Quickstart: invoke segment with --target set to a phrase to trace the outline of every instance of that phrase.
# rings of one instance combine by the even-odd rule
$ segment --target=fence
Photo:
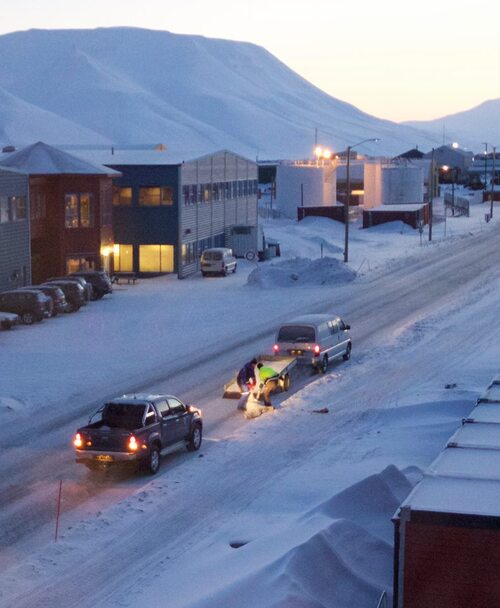
[[[451,209],[452,216],[465,216],[469,217],[469,207],[470,203],[468,199],[458,196],[454,196],[448,192],[446,192],[444,196],[445,213],[447,209]]]

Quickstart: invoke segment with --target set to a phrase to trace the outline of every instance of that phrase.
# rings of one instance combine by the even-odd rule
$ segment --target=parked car
[[[45,284],[43,285],[35,285],[31,288],[42,291],[46,295],[52,299],[53,305],[53,309],[52,316],[56,316],[60,313],[66,312],[67,306],[66,298],[64,293],[62,289],[58,286],[54,284],[52,285]]]
[[[52,277],[46,280],[45,284],[54,282],[59,281],[67,281],[78,282],[82,287],[84,291],[84,306],[92,299],[93,293],[92,285],[87,282],[83,277],[75,276],[71,276],[67,275],[62,277]]]
[[[231,249],[227,248],[211,248],[203,251],[201,257],[201,271],[203,276],[207,276],[210,274],[221,274],[226,276],[230,273],[235,273],[237,268],[237,262]]]
[[[85,302],[85,294],[84,289],[80,283],[76,281],[64,280],[53,280],[50,282],[42,285],[57,286],[63,291],[67,304],[65,312],[69,313],[78,311]]]
[[[137,464],[154,474],[160,469],[160,456],[182,446],[193,452],[200,448],[202,440],[202,411],[193,406],[186,405],[179,399],[170,395],[128,394],[105,403],[90,419],[89,424],[78,429],[73,440],[75,450],[76,462],[84,464],[91,470],[121,464]]]
[[[320,373],[326,373],[329,362],[341,356],[346,362],[350,358],[352,347],[352,340],[349,332],[350,328],[338,315],[316,314],[309,314],[297,318],[287,323],[282,324],[278,329],[273,349],[275,354],[286,354],[297,356],[300,361],[310,364]]]
[[[14,326],[21,323],[21,318],[18,314],[6,312],[0,312],[0,327],[5,330],[10,329]]]
[[[52,297],[46,294],[43,290],[33,286],[28,286],[24,287],[20,287],[15,290],[29,291],[33,291],[33,290],[41,292],[43,294],[45,302],[45,317],[48,318],[54,316],[54,303]]]
[[[83,277],[92,287],[92,300],[100,299],[107,294],[111,294],[113,290],[111,280],[109,276],[105,271],[88,270],[71,273],[67,277]]]
[[[13,290],[0,293],[0,311],[18,314],[21,318],[24,324],[32,324],[36,321],[42,321],[46,314],[47,309],[46,304],[47,296],[40,291],[32,290],[20,290]]]

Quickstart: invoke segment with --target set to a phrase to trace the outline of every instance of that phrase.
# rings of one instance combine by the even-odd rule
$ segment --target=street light
[[[487,160],[488,148],[488,144],[487,142],[483,142],[485,146],[484,155],[484,191],[486,191],[487,187],[486,183],[487,181]]]
[[[349,216],[350,194],[350,156],[351,150],[360,145],[369,142],[377,142],[381,140],[378,138],[368,138],[370,139],[365,139],[353,145],[347,147],[346,181],[347,189],[344,206],[345,239],[344,254],[344,263],[348,263],[348,251],[349,229]]]
[[[491,184],[490,205],[490,220],[493,216],[493,207],[494,197],[495,187],[494,189],[495,181],[495,166],[496,150],[496,146],[493,146],[493,156],[492,177]]]

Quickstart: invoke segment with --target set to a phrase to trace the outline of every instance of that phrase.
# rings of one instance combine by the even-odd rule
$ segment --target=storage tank
[[[420,167],[400,166],[387,166],[381,168],[381,204],[397,204],[420,203],[424,201],[424,178],[422,169]]]
[[[276,205],[282,216],[294,219],[297,217],[297,207],[303,206],[328,206],[336,203],[336,174],[334,164],[324,166],[308,165],[278,165],[276,171]]]

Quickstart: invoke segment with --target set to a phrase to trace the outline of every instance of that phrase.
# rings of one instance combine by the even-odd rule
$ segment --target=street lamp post
[[[348,263],[348,253],[349,231],[349,217],[350,195],[350,155],[352,150],[363,143],[380,141],[379,138],[370,138],[361,141],[353,145],[349,145],[347,148],[346,180],[346,195],[344,205],[345,240],[344,249],[344,263]]]
[[[491,183],[490,204],[490,220],[493,216],[493,207],[494,197],[495,187],[494,189],[495,181],[495,164],[496,150],[496,146],[494,146],[493,149],[493,156],[492,177]]]
[[[484,191],[486,191],[487,187],[487,161],[488,147],[488,143],[484,142],[485,147],[484,154]]]

